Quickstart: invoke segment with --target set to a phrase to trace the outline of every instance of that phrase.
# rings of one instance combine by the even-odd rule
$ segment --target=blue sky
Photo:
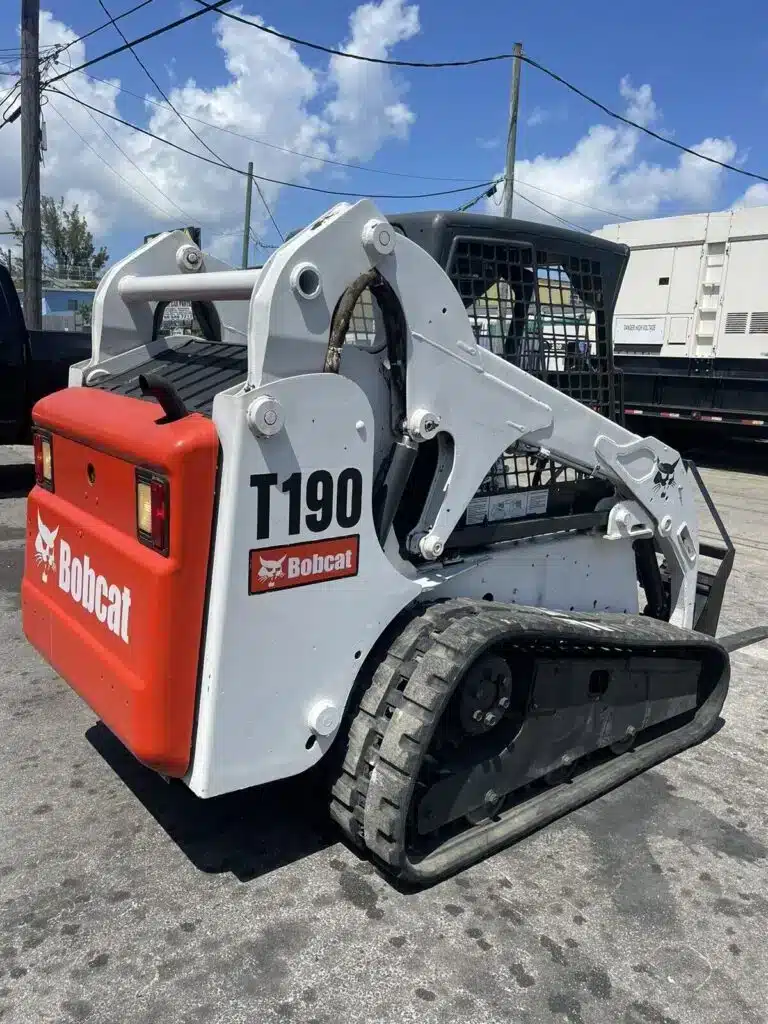
[[[595,0],[590,4],[516,4],[506,0],[487,0],[475,8],[449,0],[381,0],[362,6],[351,0],[241,0],[230,7],[289,33],[335,46],[345,43],[406,60],[455,59],[508,50],[519,39],[528,54],[615,109],[627,112],[680,142],[768,175],[768,22],[757,3],[736,0],[725,9],[721,5],[653,0],[620,14],[623,5]],[[307,160],[192,122],[209,145],[238,167],[253,159],[258,172],[320,187],[400,194],[428,192],[489,180],[502,171],[511,68],[507,62],[464,69],[382,71],[344,60],[335,72],[326,56],[304,48],[275,50],[263,33],[208,15],[138,48],[149,69],[184,112],[271,144],[413,177],[344,169]],[[659,216],[746,203],[768,203],[768,187],[712,167],[620,126],[534,69],[524,66],[517,171],[522,193],[549,212],[591,230],[621,217]],[[52,95],[45,111],[49,145],[43,177],[43,189],[79,202],[114,257],[140,243],[145,233],[183,222],[182,210],[203,226],[204,240],[228,258],[238,259],[244,180],[173,153],[107,121],[99,120],[128,155],[122,156],[85,111],[72,102]],[[76,74],[66,80],[77,96],[200,152],[200,146],[170,112]],[[45,38],[69,41],[106,20],[97,0],[43,0]],[[333,197],[264,185],[279,225],[285,233],[338,201]],[[94,65],[90,72],[141,96],[160,98],[130,53]],[[119,23],[130,39],[194,9],[191,0],[158,0]],[[0,210],[14,203],[19,194],[18,123],[3,130],[0,170]],[[0,4],[0,49],[18,46],[18,1]],[[380,200],[383,211],[456,206],[470,195],[418,200]],[[85,60],[120,44],[111,27],[86,41]],[[278,238],[254,196],[255,231],[272,244]],[[521,198],[515,213],[536,220],[548,216]],[[104,0],[115,15],[137,0]],[[66,52],[80,63],[82,43]],[[0,78],[0,94],[13,83]]]

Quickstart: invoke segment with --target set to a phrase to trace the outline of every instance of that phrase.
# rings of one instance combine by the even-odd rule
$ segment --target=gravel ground
[[[102,1024],[227,1024],[392,1022],[630,1024],[753,1024],[768,1021],[768,889],[765,885],[768,849],[768,709],[764,692],[768,643],[735,655],[723,726],[711,739],[461,875],[418,895],[400,893],[353,853],[308,803],[306,782],[300,779],[204,803],[139,767],[22,639],[19,610],[29,449],[14,449],[0,458],[0,639],[5,670],[0,679],[0,1017],[4,1024],[84,1021]],[[738,546],[738,556],[720,628],[728,632],[768,622],[768,476],[711,469],[704,475]]]

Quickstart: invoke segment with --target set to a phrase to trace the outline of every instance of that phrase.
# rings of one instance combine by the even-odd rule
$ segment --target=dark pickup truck
[[[30,443],[31,410],[39,398],[67,386],[69,368],[72,364],[88,358],[91,352],[90,332],[35,331],[27,330],[19,297],[12,279],[7,269],[0,264],[0,444]]]

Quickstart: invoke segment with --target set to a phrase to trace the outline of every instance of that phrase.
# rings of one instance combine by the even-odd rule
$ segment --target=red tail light
[[[137,470],[136,477],[137,533],[139,541],[164,555],[168,555],[170,531],[169,486],[166,479],[146,471]]]
[[[54,490],[52,437],[49,433],[35,429],[33,433],[33,441],[36,484],[50,491]]]

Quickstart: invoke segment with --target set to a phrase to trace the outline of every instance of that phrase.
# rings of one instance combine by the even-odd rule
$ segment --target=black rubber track
[[[474,616],[488,607],[470,599],[454,599],[426,605],[416,604],[403,615],[401,629],[380,657],[374,656],[374,666],[361,681],[357,702],[353,699],[349,717],[345,723],[347,742],[341,769],[332,785],[330,815],[354,845],[364,848],[364,809],[369,780],[391,714],[398,701],[398,694],[406,685],[415,667],[431,645],[435,636],[439,636],[451,622],[466,616]]]
[[[351,720],[343,768],[334,785],[331,814],[352,841],[368,850],[385,871],[398,879],[422,885],[431,884],[482,859],[704,738],[712,730],[726,697],[729,678],[729,658],[723,647],[711,638],[642,616],[585,614],[553,615],[542,610],[462,599],[422,608],[394,639],[376,669]],[[406,844],[409,809],[419,772],[439,719],[469,665],[487,649],[509,641],[560,652],[562,656],[598,646],[606,652],[670,655],[671,651],[701,658],[704,667],[698,709],[686,724],[642,742],[636,749],[586,769],[568,784],[531,797],[488,822],[470,827],[419,861],[411,860]]]

